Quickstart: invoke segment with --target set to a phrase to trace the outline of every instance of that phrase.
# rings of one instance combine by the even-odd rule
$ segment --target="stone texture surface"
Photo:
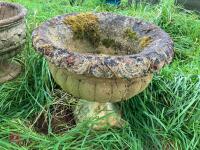
[[[80,100],[78,103],[74,112],[75,117],[76,121],[82,122],[86,120],[90,120],[93,119],[89,126],[90,127],[96,130],[103,130],[108,127],[117,128],[122,128],[125,124],[126,123],[121,117],[121,113],[114,104],[107,102],[109,103],[106,103],[90,102],[84,100]]]
[[[141,36],[145,35],[152,37],[152,42],[146,47],[142,49],[140,53],[136,54],[120,56],[99,55],[89,54],[85,53],[85,54],[74,52],[66,48],[66,42],[73,38],[72,32],[69,26],[63,23],[64,18],[71,15],[75,15],[77,14],[72,14],[60,16],[56,17],[51,20],[46,22],[36,29],[33,33],[33,44],[37,51],[41,53],[46,57],[48,61],[54,64],[60,68],[64,68],[70,72],[77,74],[100,78],[123,78],[130,79],[145,76],[156,71],[158,71],[166,64],[170,63],[173,57],[173,43],[171,39],[168,34],[161,29],[155,25],[136,19],[132,17],[123,16],[110,13],[94,13],[99,19],[100,25],[104,30],[108,30],[110,36],[122,39],[121,36],[123,29],[127,28],[131,28]]]
[[[26,34],[26,27],[24,23],[24,22],[19,23],[21,24],[17,24],[17,25],[10,28],[7,28],[3,30],[2,31],[0,26],[0,59],[7,59],[12,57],[16,55],[23,47],[25,42]]]
[[[26,14],[26,9],[20,5],[11,3],[1,2],[0,3],[0,83],[3,83],[16,77],[21,71],[21,67],[19,63],[15,62],[8,61],[9,58],[11,58],[17,54],[22,48],[24,46],[26,34],[26,27],[25,23],[24,18]]]
[[[26,26],[24,20],[24,18],[26,14],[26,9],[19,5],[10,3],[0,2],[1,13],[0,14],[0,54],[0,59],[5,59],[10,58],[17,54],[24,44],[25,43],[26,31]]]
[[[103,103],[106,102],[116,102],[129,99],[130,98],[138,94],[144,90],[148,85],[152,79],[152,74],[149,74],[145,76],[139,78],[127,79],[111,79],[91,77],[86,76],[82,75],[78,75],[70,72],[65,69],[61,68],[59,68],[55,65],[51,63],[49,63],[49,67],[53,77],[56,82],[60,85],[62,89],[76,97],[83,99],[85,99],[91,101]]]
[[[16,62],[12,62],[11,64],[11,62],[3,61],[4,62],[0,62],[0,83],[4,83],[4,82],[12,79],[18,75],[19,73],[20,75],[21,70],[21,66],[20,64]]]

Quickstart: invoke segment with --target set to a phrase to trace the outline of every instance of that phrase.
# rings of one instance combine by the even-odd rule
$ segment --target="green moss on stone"
[[[130,40],[134,41],[138,40],[138,38],[137,33],[130,28],[127,28],[124,32],[124,36],[123,34],[124,37],[129,39]]]
[[[88,40],[93,46],[97,47],[99,45],[100,41],[100,34],[99,23],[98,19],[94,14],[90,13],[79,13],[81,14],[70,16],[68,16],[64,19],[64,23],[70,25],[74,34],[74,38],[80,39],[84,39],[84,38],[88,39]]]
[[[104,39],[101,41],[103,45],[107,48],[112,47],[115,45],[116,41],[113,39],[107,38],[105,39]]]
[[[109,38],[104,38],[106,39],[101,40],[102,45],[103,45],[107,48],[113,48],[114,51],[121,49],[122,45],[121,43],[113,39]]]

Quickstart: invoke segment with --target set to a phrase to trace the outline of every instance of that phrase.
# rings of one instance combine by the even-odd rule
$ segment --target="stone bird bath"
[[[33,44],[36,50],[45,56],[48,61],[50,70],[54,79],[60,86],[65,91],[80,99],[74,111],[77,121],[80,122],[91,117],[98,118],[103,117],[92,126],[96,129],[101,129],[106,126],[117,127],[121,127],[124,121],[120,118],[120,113],[114,105],[115,102],[126,100],[138,94],[144,90],[152,80],[153,72],[158,71],[166,64],[170,63],[173,57],[173,43],[168,34],[158,27],[152,24],[130,17],[118,15],[110,13],[82,13],[78,14],[70,14],[56,17],[46,22],[33,31]]]
[[[2,83],[12,79],[16,77],[21,71],[21,66],[16,62],[12,62],[7,59],[11,58],[17,54],[22,48],[25,42],[26,33],[25,29],[26,29],[24,18],[26,14],[26,9],[20,5],[12,3],[0,2],[0,83]]]

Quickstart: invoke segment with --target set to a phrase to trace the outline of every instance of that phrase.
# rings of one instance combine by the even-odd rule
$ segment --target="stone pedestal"
[[[13,79],[19,75],[21,71],[21,65],[18,63],[14,61],[12,61],[0,60],[0,83],[3,83],[12,79]]]
[[[91,120],[91,122],[90,127],[91,127],[96,130],[101,130],[109,127],[114,128],[120,128],[124,126],[125,125],[125,121],[121,118],[121,113],[113,103],[108,103],[110,102],[105,103],[91,102],[84,100],[80,100],[76,106],[74,113],[76,120],[77,123],[80,122],[87,120]]]

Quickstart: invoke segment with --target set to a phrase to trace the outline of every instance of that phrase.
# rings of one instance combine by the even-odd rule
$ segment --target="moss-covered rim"
[[[174,52],[173,51],[173,42],[168,34],[161,29],[157,26],[132,17],[118,15],[111,13],[94,13],[102,16],[103,17],[109,16],[112,18],[120,17],[121,18],[128,19],[134,22],[133,26],[137,26],[138,30],[147,33],[151,32],[152,42],[146,47],[140,53],[131,55],[115,56],[93,54],[82,54],[57,47],[54,46],[51,40],[47,38],[47,34],[49,26],[56,26],[63,23],[63,19],[68,16],[72,15],[76,15],[78,13],[74,13],[56,17],[46,22],[33,31],[33,45],[35,49],[44,55],[47,59],[49,61],[54,64],[60,68],[64,68],[71,72],[84,75],[91,76],[106,78],[122,78],[129,79],[144,76],[148,74],[161,69],[165,64],[169,64],[172,60]]]
[[[0,1],[0,6],[5,6],[12,7],[18,10],[19,12],[18,14],[12,17],[6,19],[0,20],[0,26],[2,26],[13,23],[14,22],[16,22],[22,19],[26,16],[27,12],[27,9],[21,5],[15,3],[1,2]]]

